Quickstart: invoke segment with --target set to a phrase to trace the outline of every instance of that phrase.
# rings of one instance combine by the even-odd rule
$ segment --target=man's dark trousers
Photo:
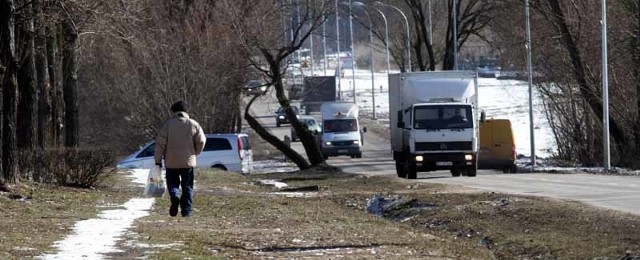
[[[177,206],[180,206],[182,216],[190,216],[192,211],[194,178],[194,168],[167,168],[166,171],[167,188],[171,199],[171,207],[170,211],[171,215],[177,214]],[[175,213],[171,212],[171,209],[175,209]],[[180,186],[182,189],[182,195],[180,191]]]

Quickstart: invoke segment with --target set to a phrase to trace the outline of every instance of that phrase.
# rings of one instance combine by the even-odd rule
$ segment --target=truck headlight
[[[326,147],[327,146],[331,146],[331,142],[325,142]]]
[[[284,119],[285,117],[281,115],[282,116],[277,117],[280,119]]]
[[[465,160],[468,161],[474,160],[473,159],[473,155],[469,154],[466,154],[465,156]]]
[[[261,88],[260,86],[260,91],[262,92],[266,91],[267,87],[266,86],[262,86]]]
[[[359,145],[360,143],[360,141],[358,140],[354,140],[353,143],[355,145]]]
[[[424,160],[423,156],[419,155],[415,157],[416,162],[422,162]]]

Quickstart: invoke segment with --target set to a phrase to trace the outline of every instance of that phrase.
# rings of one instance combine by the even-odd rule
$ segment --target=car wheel
[[[451,169],[450,171],[453,177],[458,177],[462,174],[461,173],[459,169]]]
[[[278,120],[276,123],[277,128],[278,127],[282,126],[281,125],[281,124]]]

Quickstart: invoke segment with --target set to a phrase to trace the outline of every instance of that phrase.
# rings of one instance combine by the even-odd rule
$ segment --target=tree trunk
[[[71,17],[66,17],[63,22],[64,45],[63,52],[63,76],[64,80],[63,85],[64,107],[64,126],[65,136],[64,141],[66,147],[77,147],[79,143],[77,95],[77,71],[75,47],[76,48],[77,33],[74,22]]]
[[[452,28],[453,23],[455,18],[457,21],[457,17],[453,17],[452,12],[452,8],[455,8],[451,2],[451,1],[447,0],[448,12],[448,24],[446,34],[445,55],[444,53],[442,65],[442,70],[454,70],[454,55],[453,48],[454,44],[458,44],[454,40],[454,36]]]
[[[636,86],[636,99],[637,111],[636,126],[634,130],[635,146],[635,159],[640,155],[640,3],[637,1],[629,1],[630,6],[631,10],[630,11],[632,15],[635,19],[635,23],[632,27],[634,30],[630,47],[633,55],[634,65],[633,64],[634,69],[633,72],[635,80]],[[640,167],[636,161],[636,168]]]
[[[37,143],[40,148],[44,148],[46,144],[47,125],[49,113],[48,94],[48,79],[46,53],[46,38],[43,20],[41,0],[33,0],[32,4],[33,6],[33,15],[35,31],[35,66],[37,78],[36,84],[38,91],[38,112]]]
[[[57,147],[60,142],[61,119],[60,112],[60,102],[62,94],[58,80],[57,65],[57,47],[57,36],[58,34],[55,25],[48,24],[46,28],[46,43],[47,63],[49,80],[50,90],[48,94],[51,99],[51,141],[54,147]]]
[[[285,156],[293,161],[301,170],[308,169],[310,166],[306,160],[299,154],[294,150],[276,137],[267,131],[249,112],[251,106],[258,96],[259,95],[255,95],[247,105],[244,112],[244,117],[247,122],[254,131],[263,139],[272,145],[277,149],[282,152]]]
[[[316,141],[315,135],[314,135],[304,126],[298,121],[297,116],[292,109],[286,109],[286,113],[291,125],[297,133],[304,148],[310,163],[314,166],[325,163],[324,157]],[[287,108],[290,106],[290,102],[284,91],[284,86],[282,82],[283,77],[280,68],[280,64],[285,57],[280,56],[275,59],[265,50],[263,50],[263,54],[265,55],[270,68],[272,80],[273,80],[277,98],[281,107]]]
[[[18,113],[19,115],[17,123],[17,147],[23,149],[32,149],[36,147],[37,141],[37,91],[35,79],[34,38],[34,33],[33,20],[29,10],[25,8],[18,20],[22,20],[16,28],[16,39],[18,39],[19,53],[20,65],[18,71],[19,100],[18,107]]]
[[[2,120],[2,176],[5,183],[14,183],[17,181],[16,160],[16,125],[17,109],[16,105],[17,99],[17,84],[16,80],[17,68],[17,61],[15,57],[14,32],[14,4],[13,0],[0,0],[0,61],[5,68],[2,81],[2,105],[3,109]]]
[[[405,0],[405,2],[410,8],[414,22],[414,26],[417,36],[416,41],[413,45],[418,66],[419,71],[431,70],[430,71],[435,70],[435,66],[436,64],[435,59],[428,28],[428,18],[425,13],[424,7],[422,1],[416,0]],[[423,45],[426,47],[423,49]],[[424,53],[425,49],[427,53]]]

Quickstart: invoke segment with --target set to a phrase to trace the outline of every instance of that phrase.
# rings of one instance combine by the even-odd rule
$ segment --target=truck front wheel
[[[406,178],[406,174],[404,170],[404,165],[399,161],[395,161],[395,166],[398,178]]]
[[[404,166],[404,170],[407,177],[407,179],[416,179],[417,177],[417,173],[416,166],[412,165],[410,161],[406,160]]]
[[[477,166],[471,166],[469,167],[468,167],[466,172],[468,177],[476,177],[477,171]]]

